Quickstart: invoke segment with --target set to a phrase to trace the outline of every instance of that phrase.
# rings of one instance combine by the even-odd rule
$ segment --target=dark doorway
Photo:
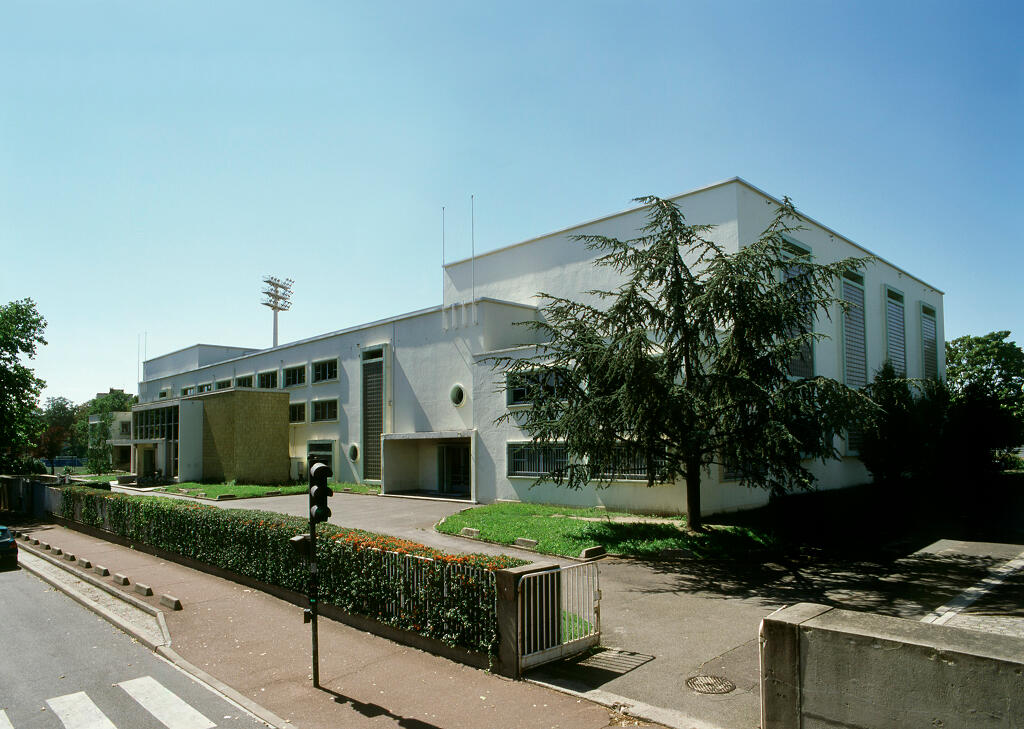
[[[455,444],[442,444],[438,446],[438,481],[440,493],[463,496],[470,496],[471,489],[470,445],[466,443],[459,443]]]

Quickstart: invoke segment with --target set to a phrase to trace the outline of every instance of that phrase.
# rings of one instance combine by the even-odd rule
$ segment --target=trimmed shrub
[[[497,644],[494,579],[490,571],[523,564],[522,560],[504,556],[446,554],[420,544],[388,536],[321,523],[317,527],[317,557],[320,575],[320,599],[350,613],[357,614],[470,651],[493,654]],[[308,520],[271,512],[221,509],[214,506],[150,496],[129,496],[81,486],[65,487],[60,516],[107,530],[126,539],[175,553],[265,583],[304,593],[308,584],[308,572],[289,544],[289,539],[308,530]]]

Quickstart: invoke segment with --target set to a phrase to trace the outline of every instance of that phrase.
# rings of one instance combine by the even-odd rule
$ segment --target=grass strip
[[[603,546],[608,553],[642,557],[660,557],[664,550],[682,550],[687,555],[700,558],[740,558],[774,545],[772,539],[764,532],[741,526],[709,526],[705,531],[694,533],[685,530],[685,517],[653,522],[616,521],[614,517],[629,517],[627,514],[598,510],[515,503],[503,503],[476,507],[448,517],[438,528],[444,533],[457,534],[465,527],[480,529],[480,539],[511,545],[520,537],[538,540],[537,552],[576,558],[585,547]],[[587,520],[595,517],[605,517],[598,520]]]

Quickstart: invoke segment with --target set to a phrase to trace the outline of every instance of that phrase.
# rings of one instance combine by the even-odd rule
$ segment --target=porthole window
[[[359,448],[357,444],[353,443],[349,446],[348,452],[348,456],[351,461],[356,462],[359,457]]]
[[[463,387],[459,384],[455,384],[451,389],[449,395],[452,404],[456,407],[460,407],[465,401],[465,392]]]

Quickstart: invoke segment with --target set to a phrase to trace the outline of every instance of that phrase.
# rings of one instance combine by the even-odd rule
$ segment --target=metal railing
[[[520,666],[522,670],[585,651],[600,642],[600,593],[598,564],[587,563],[524,575],[519,584],[518,601],[519,624],[518,651]]]

